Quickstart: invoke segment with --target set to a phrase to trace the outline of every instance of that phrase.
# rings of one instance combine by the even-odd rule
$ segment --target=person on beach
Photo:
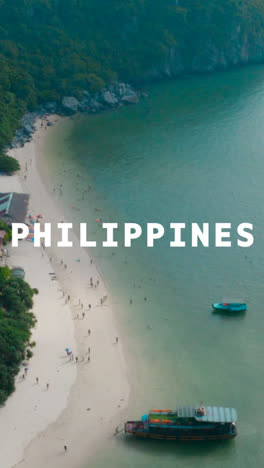
[[[68,295],[68,300],[70,300],[70,295]]]
[[[91,304],[90,303],[88,307],[89,307],[90,310],[91,308]]]
[[[75,361],[76,359],[76,365],[78,362],[78,356],[76,356]]]
[[[36,382],[38,385],[39,382],[39,378],[37,376],[36,378]]]
[[[90,286],[93,287],[93,279],[94,278],[90,277]]]
[[[48,391],[49,387],[49,383],[46,384],[46,388]]]
[[[67,452],[67,445],[64,445],[64,451]]]
[[[82,314],[83,320],[85,317],[85,312],[83,312]]]
[[[89,355],[87,361],[90,362],[90,357]]]
[[[88,347],[88,354],[90,354],[90,347]]]
[[[91,330],[89,328],[88,331],[88,337],[91,333]]]
[[[118,343],[119,339],[120,338],[116,337],[116,345]]]

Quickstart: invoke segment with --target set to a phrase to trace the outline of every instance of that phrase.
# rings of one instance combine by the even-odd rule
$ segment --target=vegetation
[[[264,34],[264,4],[262,0],[190,0],[99,0],[0,0],[0,151],[11,140],[20,118],[25,112],[44,102],[60,100],[63,95],[72,95],[78,97],[83,89],[94,91],[102,87],[105,83],[117,78],[129,81],[133,81],[139,78],[154,65],[166,59],[172,47],[183,50],[184,60],[191,60],[196,50],[202,50],[209,37],[224,50],[236,26],[253,39],[258,34]]]
[[[31,332],[31,328],[35,325],[36,320],[33,314],[30,310],[33,305],[33,294],[38,291],[32,289],[25,281],[18,277],[12,276],[8,267],[1,267],[0,270],[0,404],[3,404],[9,395],[14,391],[15,387],[14,382],[22,361],[32,355],[31,347],[35,344],[30,342]]]
[[[5,173],[10,174],[18,170],[19,170],[20,166],[17,160],[14,158],[7,155],[0,155],[0,172],[4,172]]]
[[[6,232],[6,234],[3,241],[3,244],[6,245],[8,241],[10,241],[12,237],[12,231],[8,224],[0,220],[0,230],[2,230]]]

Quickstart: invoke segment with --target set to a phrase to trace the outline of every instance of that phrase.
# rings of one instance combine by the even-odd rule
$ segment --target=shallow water
[[[54,129],[47,143],[49,164],[44,169],[57,188],[63,182],[63,200],[71,210],[72,220],[89,223],[89,237],[104,238],[96,218],[121,224],[117,236],[121,243],[123,222],[137,222],[143,226],[144,235],[129,249],[121,246],[117,249],[96,248],[92,253],[106,278],[115,303],[129,367],[132,392],[128,408],[122,417],[135,419],[152,407],[175,407],[182,404],[212,404],[237,407],[239,417],[239,436],[232,442],[189,446],[136,440],[119,436],[108,441],[87,465],[97,468],[150,467],[237,467],[262,466],[264,439],[262,399],[264,383],[263,360],[263,253],[264,110],[264,67],[252,67],[206,76],[188,77],[150,87],[148,98],[138,105],[87,117],[82,116],[62,122]],[[228,317],[212,313],[210,303],[235,298],[248,302],[248,312],[244,315]],[[190,248],[190,226],[192,222],[210,222],[210,247]],[[232,222],[232,248],[215,248],[213,228],[215,222]],[[237,246],[236,226],[244,221],[254,223],[255,244],[246,250]],[[160,222],[166,227],[166,235],[152,248],[146,248],[145,226],[146,222]],[[186,222],[186,248],[170,248],[171,233],[168,228],[170,222]]]

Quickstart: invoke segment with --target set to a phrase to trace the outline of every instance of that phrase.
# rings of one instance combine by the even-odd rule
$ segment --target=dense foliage
[[[17,160],[14,158],[7,155],[0,155],[0,172],[5,172],[3,173],[11,174],[16,171],[19,170],[20,166]]]
[[[232,28],[237,25],[250,36],[263,32],[264,6],[263,0],[93,0],[0,0],[0,150],[11,139],[20,117],[27,109],[31,109],[44,101],[58,100],[64,95],[73,95],[77,97],[81,89],[96,90],[107,82],[117,78],[132,81],[140,77],[155,64],[166,58],[173,47],[184,49],[184,59],[188,62],[197,49],[202,49],[208,37],[213,38],[215,44],[220,43],[223,48],[228,46],[228,39],[232,34]]]
[[[6,245],[8,241],[10,241],[12,237],[12,231],[8,224],[1,220],[0,221],[0,230],[2,230],[6,232],[6,234],[3,241],[3,244]]]
[[[30,343],[31,329],[35,324],[35,319],[33,314],[30,310],[33,304],[32,298],[35,291],[22,279],[11,275],[10,270],[5,266],[0,269],[0,404],[3,404],[8,396],[14,391],[14,385],[15,377],[19,371],[19,366],[24,359],[31,356],[31,348],[33,344]]]

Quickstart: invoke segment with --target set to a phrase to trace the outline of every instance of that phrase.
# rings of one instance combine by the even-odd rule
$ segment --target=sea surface
[[[237,439],[223,443],[179,444],[136,440],[121,434],[101,443],[100,449],[84,468],[160,468],[182,467],[224,468],[262,467],[264,457],[264,283],[264,68],[260,66],[237,69],[230,72],[196,76],[185,76],[177,80],[151,86],[147,90],[149,97],[135,106],[125,107],[93,116],[78,116],[60,122],[52,131],[47,142],[47,163],[43,168],[46,177],[52,180],[58,197],[63,200],[73,223],[87,222],[90,239],[102,240],[104,236],[99,220],[119,223],[117,234],[120,245],[117,249],[97,247],[91,253],[105,277],[115,305],[117,321],[128,365],[131,393],[128,407],[120,417],[120,424],[126,419],[137,419],[151,408],[174,408],[180,405],[210,404],[236,407],[239,415]],[[248,312],[235,316],[224,316],[212,312],[211,302],[234,300],[247,301]],[[210,224],[210,247],[191,248],[191,226],[193,222]],[[217,221],[232,223],[230,248],[215,248],[214,225]],[[249,248],[237,247],[236,227],[243,222],[253,223],[255,243]],[[123,246],[123,222],[141,223],[144,234],[127,249]],[[165,236],[152,248],[146,248],[146,225],[149,221],[164,224]],[[170,248],[169,243],[173,236],[169,228],[171,222],[186,223],[184,248]]]

